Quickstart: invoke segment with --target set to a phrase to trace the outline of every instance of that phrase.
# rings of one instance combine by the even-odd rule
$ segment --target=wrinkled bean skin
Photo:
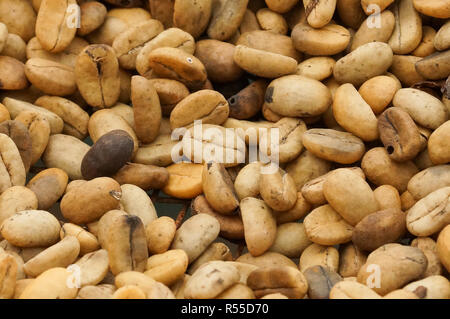
[[[85,48],[78,56],[75,68],[75,77],[78,88],[81,94],[88,104],[94,107],[103,108],[113,106],[118,100],[120,92],[119,64],[113,48],[106,45],[92,45]]]
[[[390,108],[381,114],[381,116],[378,122],[378,129],[380,133],[380,138],[392,159],[401,162],[411,160],[417,155],[421,148],[422,143],[420,133],[416,125],[407,112],[399,108]]]

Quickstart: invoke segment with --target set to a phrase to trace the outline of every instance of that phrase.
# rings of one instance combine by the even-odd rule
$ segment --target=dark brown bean
[[[352,240],[355,245],[362,250],[368,251],[372,251],[386,244],[395,242],[406,233],[406,214],[398,209],[390,208],[389,209],[378,211],[369,215],[364,218],[355,226],[352,237]]]
[[[230,117],[243,120],[248,119],[254,116],[261,110],[264,100],[265,93],[267,86],[267,82],[263,78],[252,83],[228,99],[228,103],[230,108]]]
[[[81,164],[81,171],[84,178],[88,180],[98,177],[105,176],[110,176],[117,172],[127,162],[131,160],[134,142],[127,132],[120,130],[114,130],[102,136],[91,148],[85,155]]]

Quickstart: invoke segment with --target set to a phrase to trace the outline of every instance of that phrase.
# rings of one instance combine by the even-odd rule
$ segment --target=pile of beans
[[[202,298],[239,299],[439,298],[450,300],[450,2],[441,0],[109,0],[105,1],[59,0],[0,0],[0,298],[36,298],[197,299]],[[257,136],[256,145],[268,155],[276,154],[279,166],[270,170],[266,160],[248,157],[252,140],[246,132],[253,129]],[[177,220],[153,202],[158,198],[185,204]],[[228,160],[209,160],[203,152],[198,157],[194,145],[218,147]],[[223,133],[228,143],[217,138]]]

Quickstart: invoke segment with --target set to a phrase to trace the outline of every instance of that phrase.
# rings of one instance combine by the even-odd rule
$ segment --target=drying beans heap
[[[0,298],[46,298],[187,299],[206,298],[281,299],[398,298],[403,299],[450,298],[450,3],[442,0],[143,0],[124,1],[24,0],[0,0]],[[178,217],[173,219],[158,202],[183,204]],[[250,150],[254,144],[268,156],[251,157]],[[216,147],[211,154],[196,152],[198,148]],[[251,130],[257,134],[255,140],[245,133]]]

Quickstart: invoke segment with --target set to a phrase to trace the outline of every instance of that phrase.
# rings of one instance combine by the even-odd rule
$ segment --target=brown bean
[[[168,182],[169,174],[166,168],[151,165],[147,165],[135,163],[127,163],[112,176],[119,184],[132,184],[138,186],[144,190],[155,189],[162,189]]]
[[[400,162],[404,162],[413,159],[420,152],[422,145],[422,141],[419,130],[407,112],[400,108],[392,107],[383,112],[378,120],[378,129],[380,133],[380,138],[384,145],[389,155],[392,159]]]
[[[385,210],[378,211],[367,216],[356,225],[352,236],[352,240],[355,245],[362,250],[372,251],[385,244],[397,241],[399,239],[406,233],[406,214],[397,209],[390,208]]]
[[[103,176],[110,176],[114,174],[124,165],[131,160],[133,152],[133,140],[128,133],[122,130],[113,130],[99,138],[86,154],[83,158],[81,165],[81,171],[85,179],[88,180]]]

